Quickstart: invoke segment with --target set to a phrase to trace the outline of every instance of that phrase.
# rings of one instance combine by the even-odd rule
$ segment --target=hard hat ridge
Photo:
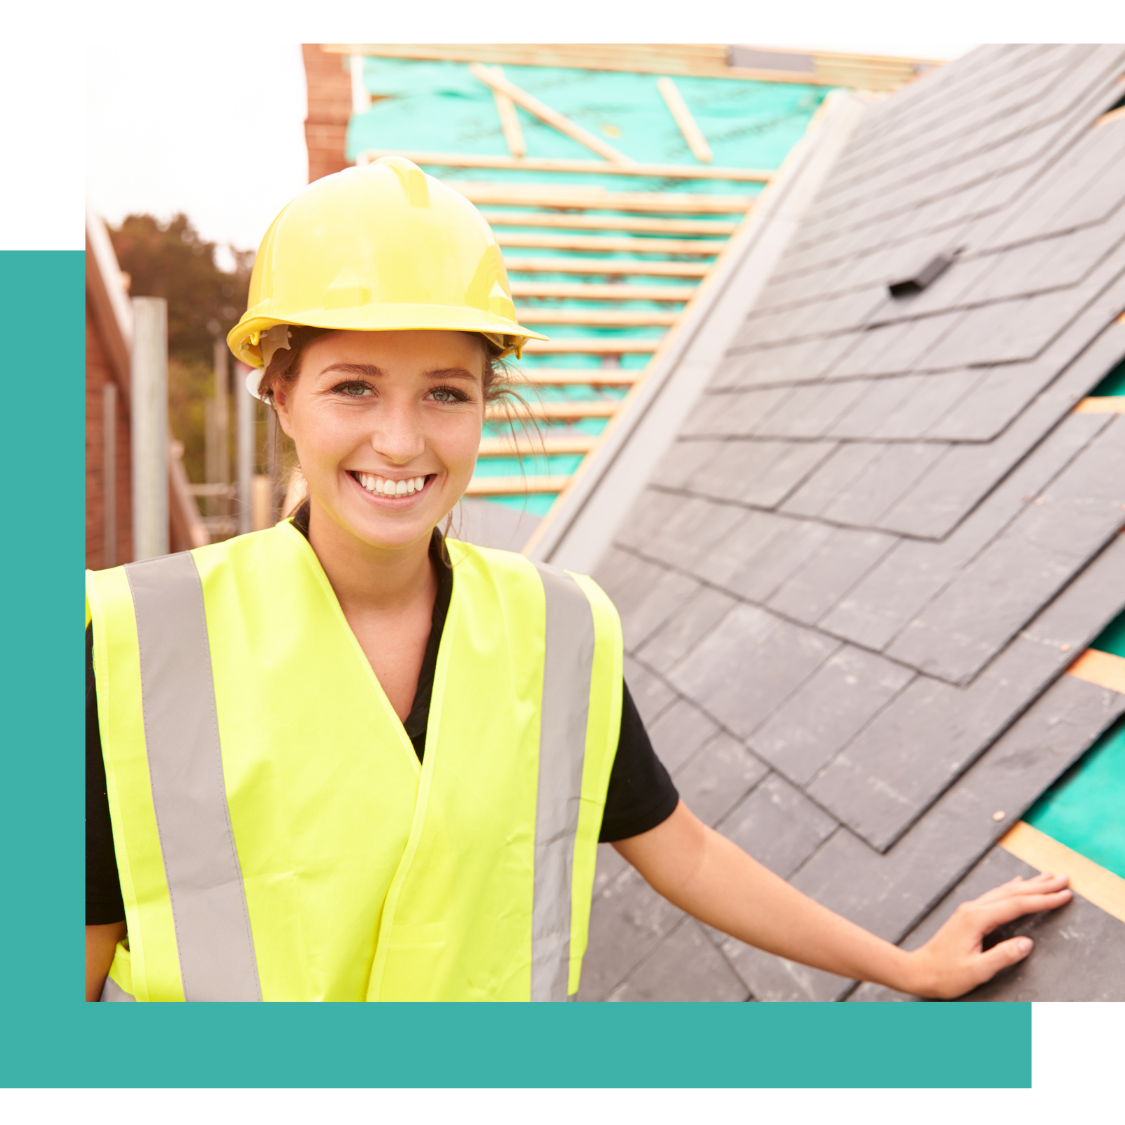
[[[360,168],[350,168],[310,184],[280,212],[264,236],[253,268],[247,311],[226,338],[234,356],[253,367],[264,365],[278,347],[288,347],[288,339],[270,330],[289,324],[344,330],[422,329],[482,333],[504,350],[519,353],[528,338],[546,339],[517,322],[505,265],[497,240],[484,218],[468,199],[401,156],[387,156]]]

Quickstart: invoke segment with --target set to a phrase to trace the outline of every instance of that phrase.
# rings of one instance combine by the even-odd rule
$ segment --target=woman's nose
[[[377,424],[371,435],[371,443],[376,452],[395,463],[404,464],[419,456],[425,450],[425,440],[419,420],[411,404],[388,404],[378,412]]]

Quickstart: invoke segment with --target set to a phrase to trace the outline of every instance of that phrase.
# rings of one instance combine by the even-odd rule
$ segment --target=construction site
[[[507,362],[524,405],[488,415],[472,481],[452,520],[451,536],[593,577],[615,603],[624,629],[625,679],[657,753],[694,815],[810,897],[894,944],[917,949],[964,902],[1018,875],[1067,874],[1075,897],[1065,907],[1004,926],[991,940],[1031,935],[1035,953],[962,998],[968,1001],[1125,1001],[1125,267],[1125,48],[1118,46],[985,46],[948,61],[725,45],[306,44],[308,182],[391,155],[405,157],[470,199],[497,234],[519,322],[544,335]],[[86,560],[96,570],[192,549],[272,526],[291,512],[301,484],[292,447],[217,335],[197,433],[176,432],[169,413],[168,300],[136,291],[101,217],[87,210]],[[914,998],[774,957],[700,923],[661,898],[609,844],[601,844],[579,1001],[907,1001]]]

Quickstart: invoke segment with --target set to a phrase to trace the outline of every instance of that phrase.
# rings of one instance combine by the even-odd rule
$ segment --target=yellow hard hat
[[[472,202],[401,156],[385,156],[365,166],[350,168],[311,183],[279,213],[264,236],[253,267],[247,311],[226,338],[234,357],[255,368],[264,364],[262,337],[279,324],[357,330],[436,329],[482,333],[518,356],[527,338],[547,339],[517,323],[507,274],[495,235]]]

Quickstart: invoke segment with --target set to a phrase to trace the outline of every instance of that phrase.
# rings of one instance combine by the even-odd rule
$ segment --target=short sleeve
[[[626,684],[623,689],[621,732],[609,783],[599,842],[613,842],[639,835],[656,827],[671,815],[679,801],[679,795],[666,769],[657,756]]]

